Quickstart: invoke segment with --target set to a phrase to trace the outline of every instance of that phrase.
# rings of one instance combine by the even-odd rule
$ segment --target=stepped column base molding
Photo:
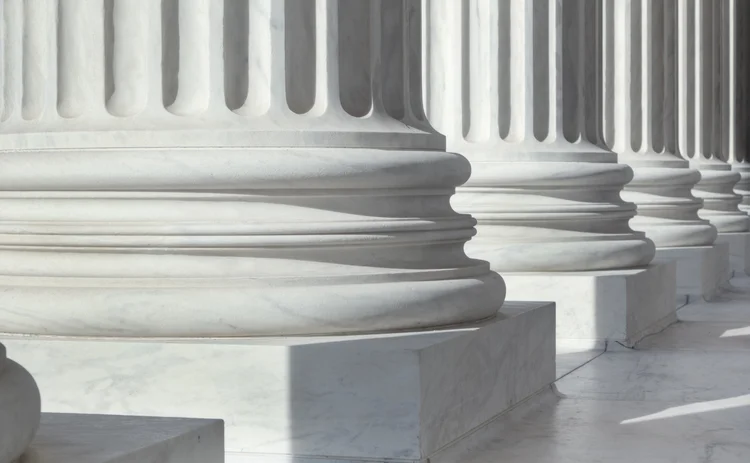
[[[208,337],[331,334],[390,331],[454,325],[493,317],[505,299],[502,279],[483,262],[466,257],[462,246],[475,234],[473,218],[453,211],[449,198],[470,175],[470,164],[459,155],[445,152],[444,138],[425,124],[420,97],[418,39],[420,2],[351,3],[337,0],[225,2],[205,0],[180,1],[162,8],[116,0],[110,10],[103,0],[85,2],[61,1],[55,15],[16,1],[5,6],[4,25],[10,38],[26,37],[23,48],[14,41],[7,43],[3,131],[0,135],[0,305],[4,312],[0,331],[13,334],[114,337]],[[86,35],[86,25],[98,21],[106,31]],[[107,71],[100,75],[87,70],[100,66]],[[16,58],[30,65],[16,70]],[[83,92],[75,83],[92,87]]]
[[[703,218],[710,221],[719,231],[716,243],[726,243],[729,247],[729,262],[731,274],[740,275],[748,274],[750,270],[750,218],[746,212],[739,209],[743,197],[735,192],[735,187],[741,179],[741,173],[733,171],[730,165],[720,161],[708,162],[697,162],[696,166],[700,168],[702,178],[694,190],[694,195],[704,200],[704,207],[699,211],[699,215]]]
[[[732,170],[730,165],[719,161],[713,162],[709,161],[705,162],[699,161],[692,164],[701,172],[701,179],[693,190],[693,194],[704,201],[704,206],[699,212],[700,217],[709,221],[716,227],[719,233],[730,233],[747,232],[750,227],[750,218],[747,213],[740,210],[739,206],[742,201],[742,197],[734,191],[735,187],[741,179],[740,173]]]
[[[740,174],[740,181],[735,185],[734,190],[735,193],[741,196],[741,200],[738,207],[743,213],[750,214],[750,164],[736,163],[731,165],[732,170]]]
[[[654,241],[657,249],[662,248],[700,246],[710,246],[716,239],[718,232],[715,226],[708,220],[701,217],[699,212],[703,206],[703,200],[695,197],[691,191],[701,179],[701,174],[697,170],[688,168],[688,162],[677,159],[659,162],[650,162],[646,160],[621,156],[620,161],[626,161],[633,169],[633,179],[625,187],[622,194],[623,200],[636,204],[638,213],[630,222],[631,228],[645,233],[647,237]]]
[[[614,163],[614,155],[592,152],[575,156],[562,150],[558,152],[529,154],[511,162],[476,161],[472,163],[474,173],[465,186],[459,188],[451,203],[458,212],[471,213],[478,221],[478,236],[467,244],[467,253],[490,262],[492,269],[503,274],[507,272],[573,271],[603,270],[647,265],[653,256],[654,246],[642,233],[634,232],[628,226],[628,220],[635,215],[635,205],[620,200],[619,191],[633,176],[628,166]]]

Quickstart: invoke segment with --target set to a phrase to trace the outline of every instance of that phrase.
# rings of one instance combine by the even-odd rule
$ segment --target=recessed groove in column
[[[631,53],[630,68],[631,79],[630,86],[630,115],[628,122],[630,129],[630,137],[628,141],[630,145],[630,151],[639,152],[643,150],[644,142],[643,121],[647,114],[644,107],[648,102],[644,101],[645,85],[649,85],[648,78],[644,75],[649,71],[644,65],[644,60],[647,54],[646,48],[648,44],[643,35],[645,28],[643,10],[640,0],[625,0],[630,2],[631,8],[631,17],[629,34],[631,42],[630,53]]]
[[[514,106],[511,101],[514,96],[519,93],[519,89],[513,87],[511,81],[511,74],[518,68],[523,66],[513,66],[512,58],[513,54],[513,47],[518,45],[515,41],[517,36],[518,26],[512,22],[512,16],[511,9],[515,7],[516,0],[498,2],[498,26],[497,30],[498,38],[497,56],[498,68],[498,126],[499,136],[505,141],[516,141],[514,132],[511,136],[511,130],[517,130],[517,123],[514,125]]]
[[[54,30],[52,22],[48,20],[54,10],[54,3],[49,4],[32,0],[26,0],[24,4],[23,67],[23,82],[22,117],[26,120],[34,120],[42,117],[45,107],[45,98],[49,75],[48,67],[49,61],[49,54],[53,52],[49,46],[48,34],[53,34]]]
[[[562,127],[563,135],[567,141],[574,143],[582,139],[585,122],[585,111],[583,94],[584,90],[586,58],[585,53],[585,19],[584,0],[567,0],[561,4],[562,22],[562,71],[563,88],[562,95],[562,109],[564,116],[562,120]]]
[[[223,32],[224,52],[223,62],[224,72],[225,104],[231,110],[236,110],[244,105],[248,96],[249,41],[250,32],[249,27],[249,7],[249,0],[224,0]]]
[[[533,28],[533,120],[533,133],[535,138],[540,141],[544,141],[548,139],[553,128],[552,120],[555,116],[554,112],[557,102],[555,89],[558,70],[553,67],[555,60],[553,55],[557,51],[552,47],[556,45],[554,35],[557,28],[553,9],[555,0],[528,0],[533,2],[532,22]]]
[[[461,77],[460,98],[462,115],[461,119],[461,135],[465,138],[470,128],[471,112],[470,104],[468,104],[472,77],[470,71],[469,65],[470,47],[469,22],[469,3],[463,0],[459,5],[460,40],[460,67]]]
[[[103,30],[104,38],[104,60],[105,66],[104,73],[105,83],[104,81],[105,99],[108,105],[111,98],[115,91],[113,62],[115,34],[114,25],[114,6],[115,0],[103,0],[104,8],[104,26]]]
[[[134,115],[144,110],[148,101],[149,82],[148,55],[145,51],[156,44],[149,43],[150,18],[147,10],[143,7],[134,7],[131,0],[114,0],[110,9],[105,10],[105,25],[108,17],[111,22],[111,26],[105,28],[105,33],[110,30],[111,38],[105,36],[105,43],[110,44],[111,52],[106,54],[111,59],[111,65],[106,66],[111,88],[108,93],[107,108],[110,114],[121,117]]]
[[[699,62],[701,78],[701,109],[697,114],[698,123],[700,127],[702,144],[698,147],[701,153],[707,157],[712,153],[714,136],[712,110],[713,112],[714,78],[713,62],[714,58],[713,37],[713,11],[712,4],[714,0],[696,0],[699,10],[695,12],[701,23],[699,35],[699,45],[703,59]]]
[[[623,131],[614,129],[619,123],[616,107],[619,102],[617,95],[615,83],[616,74],[615,69],[615,44],[615,0],[602,0],[602,32],[601,36],[603,57],[602,76],[601,107],[604,123],[602,133],[605,144],[616,151],[620,151],[620,146],[621,141],[619,135]]]
[[[643,6],[651,10],[651,21],[649,25],[648,38],[652,44],[650,62],[652,80],[651,85],[652,98],[651,103],[653,108],[649,122],[651,135],[650,141],[653,151],[662,152],[666,151],[665,144],[666,129],[665,125],[666,113],[665,107],[668,90],[665,85],[665,62],[667,58],[665,51],[666,40],[671,38],[663,36],[665,27],[665,1],[651,2],[644,0],[639,0]]]
[[[723,102],[729,107],[730,105],[736,113],[737,117],[727,123],[732,136],[727,141],[727,151],[735,163],[746,163],[748,158],[747,151],[750,147],[748,143],[750,132],[747,128],[750,121],[748,117],[750,104],[748,90],[750,86],[750,82],[748,73],[750,56],[748,54],[750,39],[748,35],[748,28],[745,23],[749,14],[747,1],[728,0],[726,4],[723,19],[728,26],[726,32],[728,44],[724,53],[725,61],[722,69],[728,73],[729,87],[724,94]]]
[[[315,14],[316,0],[285,0],[285,8],[286,26],[285,30],[286,52],[286,95],[288,107],[294,112],[300,114],[307,113],[313,106],[315,102],[316,76],[315,68],[317,59],[315,42],[316,38],[316,21]]]
[[[728,0],[718,1],[710,1],[708,7],[712,10],[711,33],[712,55],[712,61],[710,64],[712,71],[711,75],[712,79],[711,84],[711,101],[710,112],[713,116],[711,118],[711,147],[709,152],[717,158],[726,161],[727,158],[724,151],[721,146],[722,141],[727,135],[726,130],[722,130],[722,119],[721,114],[730,108],[721,104],[721,97],[720,92],[723,85],[721,81],[721,59],[722,41],[721,6]]]
[[[601,80],[602,56],[601,19],[601,10],[602,2],[585,1],[583,6],[585,19],[583,25],[584,55],[591,63],[584,67],[583,98],[583,105],[584,119],[582,128],[584,137],[590,142],[600,146],[603,142],[601,128],[602,121],[601,116],[602,85]]]
[[[398,0],[383,0],[381,14],[381,44],[380,48],[382,69],[381,79],[382,83],[382,102],[387,114],[396,119],[401,120],[405,114],[405,106],[403,89],[405,84],[404,79],[405,75],[404,64],[404,50],[401,46],[404,26],[404,13],[402,1]]]
[[[405,0],[404,6],[406,22],[403,37],[402,45],[405,57],[406,83],[405,90],[407,94],[405,98],[407,102],[408,123],[416,124],[423,128],[430,127],[424,110],[423,93],[423,80],[422,43],[424,36],[424,12],[420,0]]]
[[[694,0],[692,7],[692,16],[695,33],[694,57],[695,87],[695,112],[693,116],[696,131],[695,152],[706,158],[711,155],[712,131],[712,118],[710,112],[712,108],[712,95],[713,73],[712,66],[713,54],[711,33],[712,29],[712,10],[709,3],[699,0]]]
[[[162,99],[164,108],[172,105],[176,99],[178,86],[179,60],[179,51],[180,47],[179,38],[178,11],[178,6],[179,0],[162,0],[161,7],[162,52]]]
[[[684,99],[686,123],[685,128],[687,141],[686,146],[687,152],[685,153],[689,158],[693,158],[696,151],[699,147],[696,141],[701,135],[697,132],[696,115],[700,110],[700,99],[697,92],[699,86],[696,80],[699,75],[696,71],[696,53],[695,55],[696,44],[700,42],[697,34],[695,18],[695,9],[692,3],[688,3],[688,0],[683,0],[680,6],[685,12],[685,56],[686,68],[679,71],[684,72],[686,84],[686,94]]]
[[[370,43],[369,56],[370,60],[368,73],[370,77],[369,87],[371,92],[370,98],[371,104],[371,113],[386,114],[383,99],[383,80],[384,76],[383,55],[383,48],[387,45],[384,38],[383,9],[388,5],[382,1],[370,2],[369,45]],[[425,57],[427,63],[431,59]],[[342,95],[342,107],[344,97]],[[424,8],[428,8],[427,3]]]
[[[678,71],[676,28],[676,14],[677,0],[665,0],[662,2],[664,9],[663,33],[662,38],[664,42],[664,113],[663,117],[664,147],[667,152],[678,153],[678,107],[678,85],[673,85],[677,81],[675,77]],[[654,25],[658,31],[659,24]]]
[[[339,74],[339,95],[343,109],[353,116],[360,117],[367,115],[372,107],[372,91],[370,71],[371,63],[371,44],[372,34],[370,30],[371,8],[379,8],[381,0],[344,0],[339,7],[339,47],[340,51]],[[393,0],[384,0],[388,2]]]
[[[178,13],[179,61],[177,77],[177,90],[174,102],[166,108],[175,115],[196,115],[206,110],[209,106],[211,89],[210,78],[211,73],[210,52],[210,8],[212,0],[180,0],[177,5]]]

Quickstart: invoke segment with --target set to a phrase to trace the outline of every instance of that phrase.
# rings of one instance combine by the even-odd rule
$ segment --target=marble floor
[[[564,353],[558,356],[559,379],[554,387],[536,396],[472,435],[460,444],[445,450],[432,463],[750,463],[750,278],[736,278],[716,303],[694,302],[680,309],[678,322],[661,333],[645,339],[632,350],[623,349],[601,353]],[[570,367],[576,362],[585,364],[576,369]]]

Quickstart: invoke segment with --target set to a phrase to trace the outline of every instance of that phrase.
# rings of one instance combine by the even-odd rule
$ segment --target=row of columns
[[[428,39],[425,49],[427,76],[427,112],[431,123],[447,137],[448,149],[462,153],[472,161],[473,175],[454,200],[455,207],[478,218],[481,233],[468,246],[470,253],[489,260],[496,271],[507,272],[612,269],[645,265],[654,256],[650,240],[658,247],[699,246],[713,244],[718,232],[747,232],[750,218],[737,208],[742,198],[734,191],[744,167],[735,126],[742,123],[736,101],[738,76],[737,59],[736,2],[708,2],[700,0],[604,0],[599,2],[543,0],[501,2],[476,0],[457,2],[439,0],[426,2]]]
[[[418,329],[477,321],[494,315],[504,301],[503,272],[544,272],[622,269],[648,265],[658,247],[709,245],[723,232],[745,232],[750,225],[750,165],[747,161],[747,49],[741,21],[749,8],[740,0],[400,0],[341,1],[337,0],[169,0],[133,5],[132,0],[60,0],[56,2],[5,0],[0,5],[0,308],[3,333],[66,336],[164,338],[332,334]]]

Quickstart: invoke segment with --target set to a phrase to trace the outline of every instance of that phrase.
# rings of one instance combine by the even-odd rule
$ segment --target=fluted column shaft
[[[602,5],[604,55],[602,72],[604,85],[603,110],[605,140],[610,148],[618,154],[619,161],[633,167],[634,179],[623,189],[623,199],[637,204],[637,215],[630,223],[634,229],[642,231],[660,247],[695,246],[712,244],[716,238],[718,230],[707,221],[699,218],[698,212],[704,203],[690,192],[700,179],[699,171],[689,168],[689,163],[677,154],[676,121],[675,117],[676,89],[673,80],[676,74],[676,40],[674,22],[675,0],[654,1],[646,0],[603,0]]]
[[[2,1],[2,116],[0,142],[0,300],[4,332],[62,335],[187,337],[341,333],[439,326],[490,317],[500,308],[504,295],[502,280],[483,262],[467,258],[462,247],[474,233],[472,217],[455,213],[448,202],[455,188],[469,177],[470,165],[460,156],[444,152],[444,139],[426,124],[421,101],[421,13],[419,0],[354,2],[335,0],[182,0],[150,1],[60,0],[40,8],[40,2]]]
[[[737,208],[742,198],[732,190],[740,179],[738,172],[733,172],[721,150],[720,78],[719,73],[721,32],[720,10],[723,3],[710,0],[680,0],[676,13],[678,36],[678,100],[679,112],[678,121],[679,149],[682,156],[701,172],[701,179],[692,192],[704,201],[704,206],[699,212],[700,217],[709,220],[720,232],[745,232],[750,226],[750,218]]]
[[[596,112],[595,25],[597,3],[574,0],[430,0],[424,2],[428,24],[426,47],[426,100],[428,119],[447,139],[448,147],[465,155],[472,162],[472,177],[453,199],[457,210],[472,213],[478,220],[478,236],[467,245],[468,253],[489,260],[494,270],[515,272],[611,269],[645,265],[653,258],[654,244],[627,224],[635,214],[634,204],[622,200],[619,193],[632,176],[631,168],[616,163],[616,156],[586,140],[600,130],[589,116]]]
[[[722,135],[720,146],[733,170],[742,177],[733,190],[743,198],[738,208],[745,213],[750,213],[750,160],[748,154],[750,135],[746,129],[750,121],[749,95],[750,85],[750,48],[747,43],[750,38],[746,22],[750,17],[750,4],[744,1],[728,0],[721,3],[721,44],[720,65],[721,131]]]

